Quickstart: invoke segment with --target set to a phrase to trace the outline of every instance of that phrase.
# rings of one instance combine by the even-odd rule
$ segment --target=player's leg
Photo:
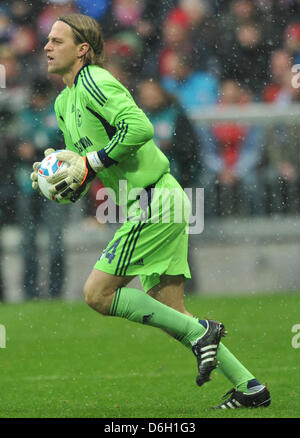
[[[229,399],[220,406],[222,408],[230,408],[243,406],[252,407],[260,403],[264,406],[270,405],[270,395],[268,391],[241,363],[221,342],[218,348],[216,357],[218,361],[218,368],[233,385],[236,388]],[[148,291],[148,295],[181,312],[193,316],[185,309],[184,298],[184,280],[183,276],[175,276],[163,275],[159,283]],[[205,323],[205,320],[199,320],[199,323]]]
[[[222,323],[210,320],[197,320],[192,314],[186,310],[184,300],[184,275],[162,275],[160,278],[160,282],[149,290],[148,294],[155,299],[189,316],[204,329],[202,336],[197,343],[190,344],[186,344],[187,347],[192,350],[196,357],[198,362],[198,374],[196,381],[199,386],[210,379],[210,374],[217,366],[216,355],[221,336],[225,335],[225,329]],[[172,333],[168,332],[167,333],[179,340]]]
[[[84,294],[86,303],[95,310],[100,313],[104,315],[109,315],[111,306],[115,295],[116,290],[127,285],[131,281],[133,277],[126,276],[128,277],[117,276],[101,271],[97,269],[93,269],[90,274],[85,284],[84,289]]]
[[[162,275],[160,278],[160,283],[152,288],[147,292],[150,296],[163,303],[189,316],[194,316],[186,310],[184,300],[184,275],[177,275],[173,276],[167,275]]]
[[[172,276],[166,275],[162,277],[161,282],[149,291],[148,294],[154,298],[175,309],[181,312],[193,316],[185,309],[184,298],[184,280],[182,276]],[[235,357],[222,343],[220,343],[218,349],[216,358],[219,362],[219,368],[222,372],[237,388],[241,388],[246,391],[248,381],[254,379],[254,377]],[[200,323],[205,324],[205,320],[196,320]]]
[[[95,310],[104,315],[117,316],[136,322],[149,325],[160,328],[168,332],[181,339],[184,344],[189,345],[198,339],[202,335],[205,330],[195,319],[176,310],[156,300],[140,290],[133,288],[125,287],[132,278],[132,277],[115,276],[97,269],[93,269],[84,287],[84,293],[87,304]]]
[[[170,334],[186,346],[193,349],[198,361],[198,370],[197,383],[200,386],[210,379],[210,374],[216,366],[215,361],[216,352],[220,339],[223,334],[224,328],[222,324],[213,321],[212,320],[206,328],[197,322],[198,320],[162,303],[149,295],[137,289],[125,287],[125,285],[131,278],[118,278],[94,268],[85,285],[84,291],[86,302],[95,310],[104,315],[117,316],[136,322],[159,328]]]

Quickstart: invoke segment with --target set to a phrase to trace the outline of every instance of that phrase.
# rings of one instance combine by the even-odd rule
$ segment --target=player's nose
[[[51,50],[50,40],[49,42],[48,40],[44,47],[44,50],[47,51]]]

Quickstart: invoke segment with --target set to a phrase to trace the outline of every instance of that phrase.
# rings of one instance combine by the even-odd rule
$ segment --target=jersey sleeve
[[[58,126],[63,135],[66,148],[66,149],[71,150],[77,152],[77,151],[74,146],[70,136],[66,128],[65,121],[64,122],[63,102],[62,97],[63,96],[59,95],[56,100],[54,106],[56,116],[57,120]]]
[[[136,153],[139,148],[152,139],[154,132],[153,126],[145,114],[135,103],[128,90],[113,78],[111,80],[106,78],[100,81],[90,75],[88,70],[82,80],[87,101],[89,106],[104,118],[109,124],[115,128],[115,134],[106,145],[99,145],[99,150],[98,155],[106,168],[113,164],[120,162],[125,158]]]

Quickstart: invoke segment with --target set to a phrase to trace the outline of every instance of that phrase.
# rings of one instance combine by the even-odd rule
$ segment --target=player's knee
[[[106,315],[109,313],[110,305],[109,301],[109,297],[103,293],[102,288],[94,284],[88,280],[85,285],[84,287],[83,294],[84,292],[85,301],[89,306],[100,313],[104,315]]]

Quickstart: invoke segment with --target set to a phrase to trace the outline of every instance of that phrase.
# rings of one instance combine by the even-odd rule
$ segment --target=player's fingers
[[[36,181],[38,180],[38,176],[37,172],[32,172],[30,176],[31,180],[35,182]]]
[[[76,155],[75,153],[71,151],[66,150],[57,154],[57,159],[62,161],[65,162],[70,163],[73,158],[74,160],[74,154]]]
[[[64,180],[56,185],[49,188],[49,192],[56,195],[57,196],[62,196],[63,198],[67,196],[68,194],[76,192],[77,190],[80,186],[80,184],[78,183],[67,184],[66,181],[67,180]]]
[[[68,187],[65,191],[61,192],[56,195],[56,199],[59,201],[60,201],[70,196],[73,192],[73,190]]]
[[[38,173],[35,171],[30,174],[30,178],[32,182],[32,188],[35,190],[37,190],[39,186],[38,183]]]
[[[46,157],[52,153],[55,152],[55,149],[51,148],[47,148],[44,152],[45,157]]]
[[[80,183],[77,181],[73,180],[73,181],[70,185],[69,183],[69,187],[72,191],[76,191],[80,186]]]
[[[61,193],[63,191],[67,188],[73,183],[73,179],[69,176],[61,180],[56,183],[54,181],[54,184],[49,187],[49,192],[53,194]]]
[[[49,193],[56,195],[60,193],[68,187],[66,180],[63,180],[58,183],[50,186],[49,189]]]
[[[34,162],[33,165],[33,171],[36,172],[37,172],[41,163],[42,162]]]
[[[39,186],[37,181],[33,181],[32,183],[32,187],[35,191],[36,190],[40,187]]]
[[[67,179],[68,177],[68,169],[63,169],[65,170],[61,170],[55,174],[47,177],[47,182],[50,184],[56,185],[58,183],[62,181]],[[70,183],[72,181],[71,179]]]

